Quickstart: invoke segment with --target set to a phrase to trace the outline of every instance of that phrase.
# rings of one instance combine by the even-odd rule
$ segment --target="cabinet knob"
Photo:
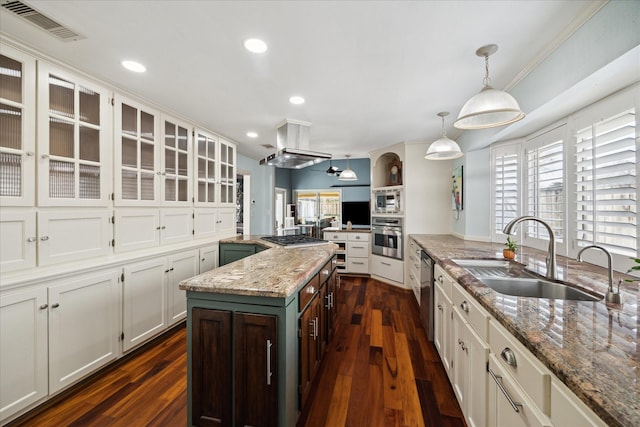
[[[36,154],[35,153],[31,151],[28,151],[25,153],[27,157],[32,157]]]
[[[48,308],[48,304],[44,304],[40,306],[39,309],[42,310],[46,309]]]
[[[35,237],[30,237],[26,239],[26,241],[32,243],[30,242],[34,242],[38,239]]]
[[[509,366],[517,367],[517,362],[515,354],[510,348],[506,347],[501,352],[501,356]]]
[[[443,307],[440,303],[439,305],[438,303],[437,308],[442,311],[443,309]]]
[[[463,301],[460,305],[460,308],[466,313],[470,312],[469,311],[469,309],[467,301]]]
[[[322,271],[322,274],[327,276],[329,275],[329,271],[330,270],[326,269]]]
[[[49,156],[48,154],[42,154],[41,157],[42,159],[46,159],[50,157]]]
[[[441,274],[437,279],[437,280],[439,283],[443,284],[443,277]]]
[[[314,287],[313,286],[309,286],[311,287],[307,288],[307,293],[312,294],[314,294],[316,291]]]
[[[55,303],[50,307],[54,308],[58,308],[60,305],[59,303]]]
[[[42,241],[46,241],[49,240],[49,236],[45,236],[47,235],[43,236],[39,239]]]

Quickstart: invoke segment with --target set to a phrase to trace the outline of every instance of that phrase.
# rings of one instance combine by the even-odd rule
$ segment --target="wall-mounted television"
[[[342,202],[342,218],[341,218],[343,226],[346,226],[347,222],[350,220],[353,226],[370,226],[371,223],[370,218],[370,206],[369,201],[355,201],[351,202]]]

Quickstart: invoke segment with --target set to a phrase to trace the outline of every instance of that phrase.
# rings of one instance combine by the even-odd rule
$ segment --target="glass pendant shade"
[[[454,123],[454,127],[462,129],[481,129],[495,127],[510,124],[522,119],[526,115],[521,111],[517,102],[509,93],[495,89],[489,86],[485,86],[481,91],[466,102],[459,113],[458,118]]]
[[[347,160],[347,165],[345,169],[341,172],[339,177],[338,180],[343,181],[355,181],[358,179],[356,174],[349,166],[349,157],[351,156],[346,156]]]
[[[485,61],[485,70],[484,87],[480,92],[471,98],[465,103],[460,112],[457,119],[454,123],[455,127],[461,129],[482,129],[496,127],[506,125],[520,120],[525,117],[525,113],[521,111],[517,102],[509,93],[495,89],[490,84],[488,57],[499,49],[495,44],[481,46],[476,52],[477,56],[484,57]]]
[[[450,113],[446,112],[441,112],[437,114],[442,120],[442,126],[441,137],[430,145],[425,156],[425,159],[430,160],[448,160],[460,158],[463,154],[458,144],[453,140],[447,137],[444,127],[444,118]]]

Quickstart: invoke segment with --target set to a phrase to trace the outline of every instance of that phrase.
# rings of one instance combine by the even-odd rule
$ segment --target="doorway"
[[[275,227],[274,234],[278,234],[278,230],[283,230],[285,225],[284,221],[286,209],[287,197],[287,191],[286,189],[275,187],[275,202],[274,206],[275,216]]]
[[[241,172],[236,175],[236,234],[241,235],[248,235],[251,233],[250,222],[250,211],[251,207],[250,198],[250,174]]]

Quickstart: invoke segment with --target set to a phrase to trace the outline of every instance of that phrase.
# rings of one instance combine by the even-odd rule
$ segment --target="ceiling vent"
[[[49,17],[34,9],[30,6],[21,1],[1,0],[1,7],[11,12],[32,24],[44,30],[58,39],[62,41],[74,41],[86,38],[85,37],[66,27]]]

